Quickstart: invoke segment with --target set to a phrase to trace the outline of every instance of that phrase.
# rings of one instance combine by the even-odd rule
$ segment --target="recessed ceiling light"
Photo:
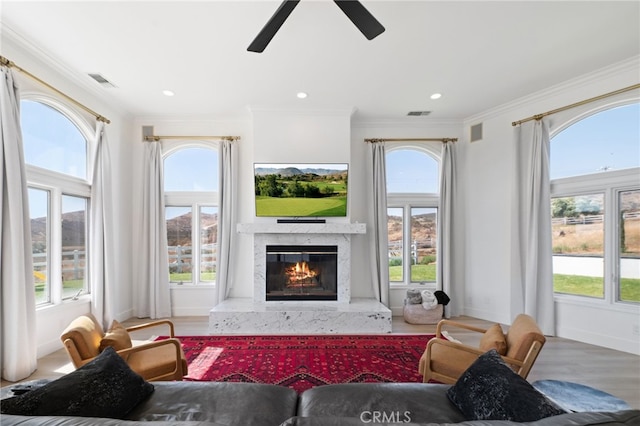
[[[430,97],[433,101],[434,100],[438,99],[442,97],[442,94],[438,93],[435,93],[430,96]]]
[[[305,92],[298,92],[296,96],[300,99],[304,99],[307,98],[308,94]]]
[[[162,92],[165,96],[169,96],[170,97],[175,95],[175,93],[173,91],[169,90],[163,90]]]

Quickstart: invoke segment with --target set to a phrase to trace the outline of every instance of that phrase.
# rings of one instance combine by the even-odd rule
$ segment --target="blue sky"
[[[86,159],[85,139],[73,123],[55,110],[41,103],[32,101],[21,101],[21,122],[25,159],[27,163],[65,173],[75,177],[86,178]],[[55,139],[51,137],[55,134]]]
[[[635,104],[614,108],[595,114],[572,125],[553,137],[551,141],[551,178],[567,177],[607,170],[616,170],[640,166],[640,104]],[[561,158],[561,161],[553,161]]]
[[[438,164],[434,159],[425,153],[415,151],[401,150],[396,150],[387,152],[386,159],[387,187],[387,191],[394,193],[400,192],[413,193],[437,193],[439,190]]]
[[[164,166],[165,186],[166,191],[184,190],[201,191],[213,191],[217,189],[218,185],[218,153],[214,150],[205,148],[193,147],[185,150],[180,150],[170,155],[166,158]]]
[[[558,133],[551,141],[551,177],[556,178],[596,172],[606,169],[615,170],[640,166],[640,103],[605,110],[583,120]],[[86,155],[82,149],[84,142],[78,129],[68,120],[50,108],[35,102],[23,101],[21,115],[22,120],[25,157],[28,163],[58,170],[77,177],[85,177]],[[176,184],[167,186],[167,190],[186,188],[193,190],[210,190],[218,186],[217,152],[201,148],[196,148],[186,151],[179,151],[169,157],[165,165],[165,179]],[[392,192],[438,192],[437,163],[425,154],[403,151],[389,151],[387,159],[388,190]],[[45,216],[45,205],[41,202],[36,202],[37,196],[31,206],[31,217]],[[260,166],[287,167],[297,164],[264,164]],[[309,164],[309,166],[331,168],[326,164]],[[65,204],[65,211],[72,211],[73,204]],[[55,142],[51,143],[51,135],[55,135]]]

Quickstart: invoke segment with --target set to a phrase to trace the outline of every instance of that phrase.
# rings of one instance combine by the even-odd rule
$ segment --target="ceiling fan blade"
[[[348,17],[365,36],[369,40],[371,40],[386,30],[376,19],[359,1],[351,0],[334,0],[334,1]]]
[[[274,14],[246,50],[259,53],[263,52],[266,47],[290,14],[297,5],[300,0],[284,0]]]

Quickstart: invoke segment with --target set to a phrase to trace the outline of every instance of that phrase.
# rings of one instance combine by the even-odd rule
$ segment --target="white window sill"
[[[84,294],[76,298],[72,298],[66,299],[59,303],[50,303],[38,305],[36,307],[36,311],[42,311],[51,309],[55,309],[59,307],[72,305],[89,304],[91,303],[91,294]]]
[[[611,302],[607,300],[561,294],[554,294],[554,302],[559,304],[579,306],[590,308],[620,312],[640,314],[640,304],[620,302]]]
[[[170,285],[170,289],[175,290],[173,289],[186,290],[211,289],[217,288],[216,287],[215,283],[211,284],[183,284],[171,283]]]

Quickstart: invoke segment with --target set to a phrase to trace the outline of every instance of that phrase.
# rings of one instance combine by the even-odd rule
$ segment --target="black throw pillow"
[[[0,413],[30,416],[67,416],[100,417],[121,419],[154,391],[154,387],[131,369],[112,347],[108,347],[92,361],[74,371],[43,386],[18,396],[2,400],[0,407]]]
[[[443,304],[441,305],[445,306],[450,302],[450,298],[445,292],[441,290],[438,290],[434,292],[434,296],[436,297],[438,304]]]
[[[496,350],[492,349],[482,355],[467,369],[453,386],[447,391],[447,395],[450,400],[465,416],[469,420],[506,420],[518,422],[527,422],[539,420],[543,418],[566,413],[549,400],[524,379],[513,371],[502,359]]]

